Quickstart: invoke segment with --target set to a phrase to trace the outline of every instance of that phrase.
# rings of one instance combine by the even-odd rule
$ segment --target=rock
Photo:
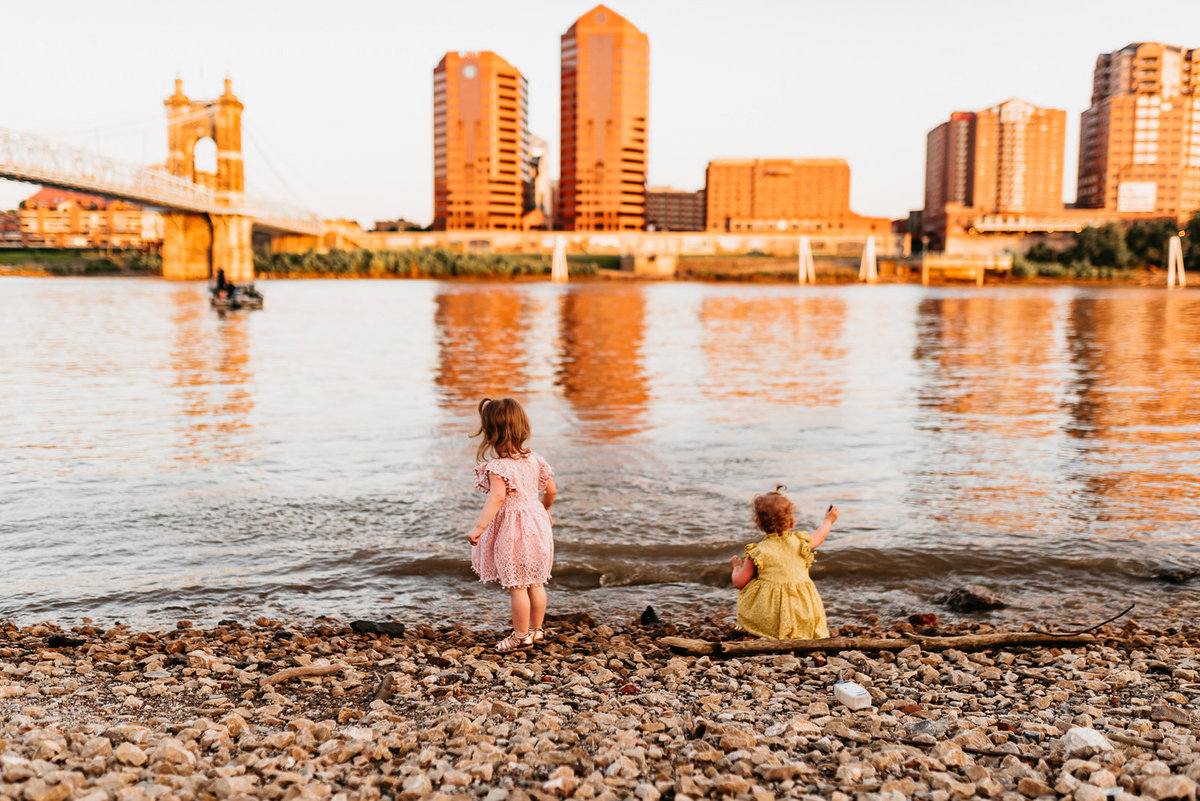
[[[1113,750],[1113,745],[1099,732],[1094,729],[1085,727],[1075,727],[1068,730],[1059,742],[1059,746],[1066,758],[1087,759],[1102,752]]]
[[[751,788],[749,781],[742,777],[729,774],[722,774],[714,778],[713,785],[718,792],[724,797],[729,797],[749,792]]]
[[[641,613],[640,620],[641,624],[645,626],[654,626],[662,623],[652,606],[647,606],[645,610]]]
[[[50,648],[66,648],[77,647],[86,644],[86,639],[69,637],[61,635],[52,635],[46,639],[46,646]]]
[[[1140,793],[1156,801],[1166,801],[1170,799],[1181,799],[1185,801],[1196,801],[1197,793],[1197,783],[1189,777],[1180,775],[1170,775],[1166,776],[1152,776],[1141,780]]]
[[[988,587],[977,584],[963,586],[943,595],[936,596],[932,601],[946,606],[951,610],[957,612],[968,612],[983,611],[1007,606],[1006,602],[996,593]]]
[[[722,750],[727,752],[754,748],[757,743],[755,735],[748,731],[734,728],[730,728],[720,737],[719,744]]]
[[[121,763],[137,767],[144,765],[147,761],[147,755],[140,747],[129,742],[123,742],[114,751],[115,758]]]
[[[416,801],[425,797],[432,793],[432,783],[429,778],[425,773],[421,772],[413,775],[403,781],[401,787],[401,791],[397,797],[402,801]]]
[[[939,624],[939,619],[937,615],[932,613],[912,614],[906,620],[914,626],[927,627],[937,627]]]
[[[403,623],[392,621],[375,622],[364,620],[354,620],[350,624],[352,630],[357,633],[384,634],[391,636],[400,637],[405,634],[405,627]]]
[[[218,778],[212,784],[212,793],[219,799],[226,799],[244,795],[249,795],[253,793],[257,779],[254,775],[239,775]]]
[[[1108,795],[1101,788],[1091,785],[1086,784],[1080,786],[1074,791],[1073,796],[1074,801],[1107,801]]]
[[[1054,789],[1043,781],[1030,777],[1026,777],[1020,779],[1017,783],[1017,788],[1020,793],[1030,798],[1035,798],[1045,796],[1057,797]]]
[[[1156,704],[1151,707],[1150,714],[1151,719],[1155,721],[1169,721],[1180,726],[1190,726],[1192,722],[1191,716],[1186,710],[1178,707],[1165,704]]]

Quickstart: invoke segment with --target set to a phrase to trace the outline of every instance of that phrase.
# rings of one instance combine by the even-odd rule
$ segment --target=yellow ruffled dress
[[[821,598],[807,571],[815,559],[809,534],[801,530],[767,534],[761,541],[746,546],[744,555],[755,563],[757,574],[738,592],[737,607],[738,624],[745,631],[756,636],[771,639],[813,639],[829,637],[825,611]]]

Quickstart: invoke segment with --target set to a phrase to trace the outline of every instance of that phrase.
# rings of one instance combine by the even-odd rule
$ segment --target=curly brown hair
[[[523,447],[530,435],[530,425],[525,412],[519,402],[512,398],[495,399],[485,398],[479,402],[480,428],[472,436],[483,436],[477,451],[477,460],[482,462],[489,451],[500,457],[512,457],[528,453],[529,449]]]
[[[792,503],[782,492],[787,489],[785,485],[779,484],[774,491],[755,496],[752,505],[757,527],[765,533],[775,533],[786,531],[794,521],[794,508]]]

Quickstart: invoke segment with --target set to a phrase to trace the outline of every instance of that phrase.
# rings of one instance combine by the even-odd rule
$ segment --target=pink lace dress
[[[476,487],[485,492],[489,491],[491,481],[504,480],[508,492],[501,507],[472,550],[472,568],[483,582],[497,581],[506,588],[545,583],[550,578],[554,551],[550,518],[539,498],[554,472],[541,456],[531,452],[523,456],[492,459],[475,467]]]

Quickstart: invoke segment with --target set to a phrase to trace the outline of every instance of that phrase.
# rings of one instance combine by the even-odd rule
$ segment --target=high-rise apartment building
[[[526,80],[518,70],[493,52],[463,53],[447,53],[434,70],[434,230],[520,230],[525,209],[525,185],[529,178],[529,145]]]
[[[561,152],[558,225],[564,230],[641,230],[644,226],[647,161],[647,139],[649,52],[648,36],[603,4],[582,15],[561,37]]]
[[[925,201],[922,217],[923,232],[935,250],[945,245],[949,209],[979,217],[990,215],[1021,217],[1061,214],[1063,210],[1062,189],[1066,114],[1063,110],[1038,107],[1021,100],[1011,99],[977,112],[954,112],[949,119],[927,134]]]
[[[1121,214],[1143,213],[1184,219],[1200,207],[1200,48],[1189,49],[1158,43],[1132,43],[1121,49],[1098,56],[1094,72],[1091,105],[1081,118],[1077,205],[1084,208],[1109,209]]]

